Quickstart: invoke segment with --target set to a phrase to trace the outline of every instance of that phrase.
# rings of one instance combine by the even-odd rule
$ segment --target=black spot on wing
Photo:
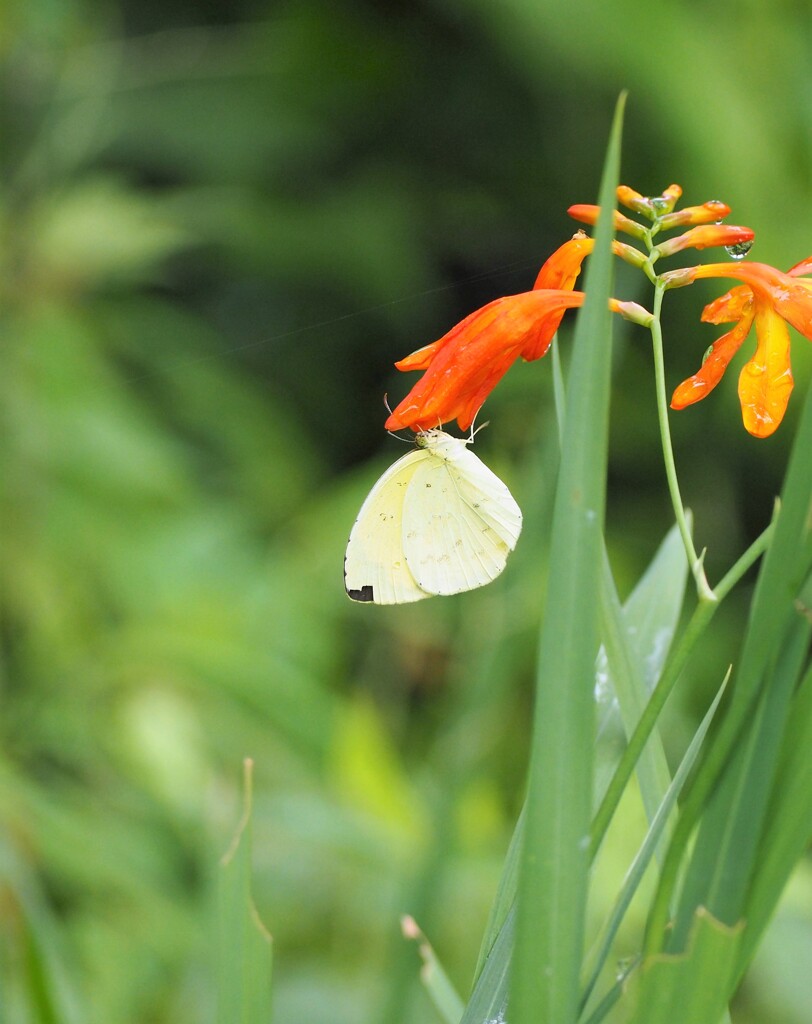
[[[351,589],[347,588],[347,594],[352,600],[360,602],[373,602],[374,600],[373,585],[365,585],[359,589]]]

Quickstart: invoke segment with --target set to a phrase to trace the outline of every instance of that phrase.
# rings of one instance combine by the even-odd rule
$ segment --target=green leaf
[[[661,674],[677,625],[684,596],[688,567],[678,528],[674,526],[666,537],[646,571],[621,610],[608,561],[605,557],[601,594],[601,630],[604,643],[598,658],[598,677],[609,693],[616,695],[627,738],[631,736],[652,691]],[[636,766],[647,819],[652,821],[670,783],[670,774],[659,734],[655,728]],[[596,800],[602,797],[605,787],[599,780],[596,786]]]
[[[646,836],[627,873],[613,908],[602,930],[593,958],[593,966],[589,981],[585,987],[583,1002],[585,1006],[611,949],[612,943],[664,832],[670,816],[687,777],[697,758],[726,687],[729,676],[729,672],[695,734],[663,799],[653,818]],[[602,1019],[595,1015],[594,1020]]]
[[[743,925],[731,928],[718,922],[701,906],[695,913],[686,953],[676,955],[658,954],[648,959],[632,977],[627,992],[632,1008],[629,1024],[673,1024],[676,1020],[699,1024],[718,1024],[725,1011],[732,980],[735,975],[738,947]]]
[[[484,961],[481,972],[460,1024],[486,1024],[505,1019],[509,994],[511,961],[515,936],[516,908],[515,903],[510,909]]]
[[[465,1005],[447,975],[433,948],[412,917],[406,915],[401,922],[402,931],[406,938],[416,941],[423,964],[421,979],[436,1009],[446,1024],[459,1024]]]
[[[258,916],[251,895],[251,860],[252,760],[244,761],[244,806],[243,815],[229,849],[221,860],[219,879],[218,964],[218,1024],[269,1024],[271,1012],[271,938]]]
[[[632,658],[636,665],[635,673],[641,693],[651,686],[662,669],[676,625],[687,576],[687,565],[678,529],[673,527],[661,544],[653,559],[619,613],[621,620],[612,627],[621,631],[608,646],[613,651],[618,644],[622,645],[624,663]],[[525,815],[524,807],[518,820],[505,860],[499,885],[482,942],[475,974],[474,995],[464,1018],[465,1024],[494,1017],[500,1001],[484,994],[488,986],[487,978],[482,977],[484,964],[492,957],[490,974],[504,979],[504,1006],[507,998],[507,975],[512,949],[511,943],[499,938],[515,902]],[[595,691],[606,681],[600,675],[606,671],[599,654],[595,684]],[[497,946],[504,956],[504,963],[496,967],[492,958],[498,958]],[[617,659],[612,660],[612,686],[618,674]],[[614,596],[614,583],[604,578],[603,587],[609,586]],[[515,927],[512,916],[509,924],[511,936]],[[668,787],[663,787],[663,799]]]
[[[809,514],[809,496],[812,491],[812,387],[807,399],[789,465],[773,539],[761,566],[728,715],[712,757],[701,767],[696,786],[710,795],[688,870],[670,948],[680,948],[696,906],[703,905],[722,920],[732,924],[742,916],[776,768],[782,734],[787,721],[790,700],[805,658],[810,624],[799,616],[795,601],[812,568],[812,525]],[[720,767],[730,757],[720,782],[716,781]]]
[[[745,911],[747,926],[742,942],[739,967],[741,973],[746,968],[767,925],[793,868],[806,849],[812,832],[812,669],[810,667],[792,703],[787,731],[784,738],[781,759],[769,802],[769,808],[762,839],[756,858],[757,870],[747,896]]]
[[[3,965],[8,971],[0,995],[0,1019],[6,1020],[5,1010],[18,1004],[25,1020],[31,1024],[77,1024],[88,1017],[88,1009],[76,987],[75,965],[66,959],[65,936],[43,891],[33,868],[6,835],[0,842],[0,897],[3,901],[6,932],[3,945]],[[2,786],[8,793],[13,784],[3,770]]]
[[[616,111],[599,196],[602,211],[597,227],[595,248],[586,275],[586,300],[577,322],[569,380],[561,463],[554,512],[546,607],[539,648],[536,701],[527,804],[527,817],[520,870],[516,946],[512,968],[511,1011],[514,1024],[534,1024],[541,1019],[564,1024],[576,1020],[589,862],[589,832],[592,804],[594,728],[594,662],[598,647],[598,594],[605,493],[612,324],[607,306],[612,282],[612,214],[619,171],[620,137],[625,96],[621,96]]]
[[[516,824],[504,863],[497,893],[490,912],[475,971],[475,978],[479,979],[485,962],[492,950],[511,910],[514,906],[519,874],[519,868],[523,839],[526,810],[523,806]]]

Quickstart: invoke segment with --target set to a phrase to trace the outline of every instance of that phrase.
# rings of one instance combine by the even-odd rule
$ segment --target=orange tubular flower
[[[728,205],[718,200],[711,200],[699,206],[685,207],[680,210],[667,214],[661,218],[660,225],[665,231],[677,227],[687,225],[705,224],[720,220],[732,212]]]
[[[651,200],[628,186],[622,185],[618,185],[616,193],[619,202],[628,208],[643,214],[650,215],[651,211]]]
[[[559,247],[543,264],[533,285],[534,290],[541,289],[572,289],[581,269],[584,258],[594,250],[594,239],[579,230],[571,239]]]
[[[754,239],[754,233],[750,228],[728,225],[719,225],[713,224],[694,227],[681,235],[673,237],[658,244],[657,249],[660,256],[666,257],[689,247],[699,249],[715,246],[730,246],[750,242]]]
[[[395,364],[399,370],[426,370],[425,374],[386,420],[385,427],[389,431],[410,428],[415,431],[431,429],[456,418],[461,430],[467,430],[489,394],[519,356],[529,359],[539,358],[546,352],[566,309],[581,306],[584,300],[584,292],[564,290],[539,289],[497,299],[471,314],[440,339]]]
[[[812,256],[798,264],[785,274],[768,265],[758,263],[705,265],[674,272],[673,286],[688,284],[699,278],[730,277],[744,282],[706,306],[702,315],[702,321],[714,323],[736,322],[734,327],[715,342],[698,372],[678,386],[672,397],[671,408],[681,409],[702,399],[715,387],[755,321],[757,340],[756,353],[741,371],[738,389],[745,429],[755,437],[768,437],[775,431],[783,418],[793,386],[790,358],[790,342],[787,322],[812,341],[812,280],[803,276],[812,273]]]
[[[626,216],[618,211],[613,211],[613,223],[615,230],[621,231],[643,240],[646,236],[646,230],[644,226]],[[601,208],[593,204],[577,204],[568,208],[568,215],[579,222],[596,225]]]
[[[425,370],[424,375],[389,416],[385,424],[387,430],[412,429],[416,431],[433,428],[456,419],[462,431],[468,429],[485,400],[516,359],[535,360],[545,354],[566,310],[583,305],[584,293],[571,290],[580,271],[583,259],[593,248],[594,240],[580,233],[553,253],[540,270],[532,291],[497,299],[469,315],[440,339],[418,350],[395,364],[399,370]]]
[[[617,186],[616,194],[619,202],[627,207],[652,219],[664,213],[669,215],[676,202],[682,196],[682,188],[678,185],[672,184],[658,197],[646,197],[627,186],[621,185]]]

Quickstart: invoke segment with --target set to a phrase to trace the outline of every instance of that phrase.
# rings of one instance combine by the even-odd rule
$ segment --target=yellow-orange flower
[[[631,235],[639,239],[645,239],[647,228],[616,210],[613,213],[613,225],[615,229]],[[593,204],[576,204],[569,207],[567,212],[574,220],[592,225],[596,225],[600,212],[600,207]]]
[[[409,428],[416,431],[433,428],[456,419],[461,429],[466,430],[490,393],[518,357],[533,361],[545,354],[566,310],[583,305],[584,293],[572,290],[584,258],[593,248],[594,240],[579,233],[553,253],[540,270],[532,291],[499,298],[472,313],[438,340],[418,350],[395,364],[399,370],[425,370],[424,375],[388,417],[384,426],[389,430]]]
[[[755,322],[757,339],[757,351],[741,370],[738,389],[745,429],[756,437],[767,437],[775,431],[783,418],[794,383],[790,363],[790,342],[787,322],[812,341],[812,279],[805,276],[812,274],[812,256],[785,273],[761,263],[704,265],[663,275],[663,279],[674,287],[689,284],[698,278],[729,277],[744,282],[706,306],[702,315],[702,321],[713,323],[735,322],[735,326],[715,342],[698,372],[679,385],[672,396],[671,408],[681,409],[702,399],[716,386]]]
[[[682,194],[682,187],[676,184],[672,184],[658,197],[646,197],[630,187],[623,185],[617,187],[616,194],[619,202],[638,213],[642,214],[649,218],[660,217],[664,214],[669,214]]]
[[[701,249],[718,246],[732,246],[750,242],[754,239],[754,233],[752,229],[746,227],[720,224],[707,224],[693,227],[682,234],[658,243],[656,248],[659,255],[665,257],[687,248]]]
[[[732,211],[728,205],[718,200],[712,200],[698,206],[685,207],[677,211],[668,213],[660,218],[660,225],[663,230],[669,230],[678,226],[706,224],[718,221],[728,215]]]

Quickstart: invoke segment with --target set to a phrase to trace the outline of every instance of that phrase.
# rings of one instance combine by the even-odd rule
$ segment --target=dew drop
[[[660,212],[667,212],[671,207],[671,199],[660,196],[658,197],[654,197],[649,200],[655,211]]]
[[[750,241],[743,242],[728,246],[725,246],[725,250],[732,259],[737,261],[743,259],[750,251],[753,243]]]

